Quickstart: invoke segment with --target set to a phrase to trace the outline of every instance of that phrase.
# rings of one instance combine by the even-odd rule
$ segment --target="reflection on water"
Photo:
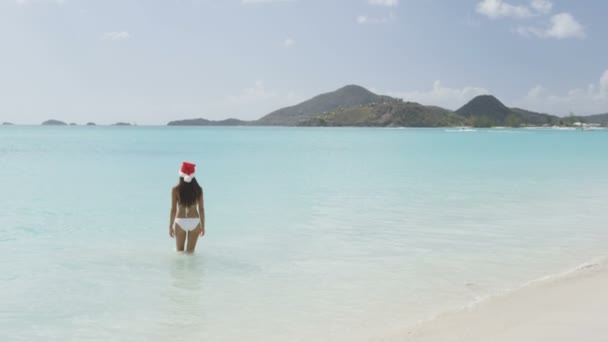
[[[203,298],[205,294],[203,293],[204,269],[204,260],[201,255],[177,254],[170,259],[168,271],[170,278],[167,294],[170,316],[177,318],[175,321],[186,325],[203,315],[204,311]]]
[[[201,255],[193,254],[178,254],[171,258],[169,273],[171,277],[171,289],[176,291],[188,292],[192,292],[196,293],[202,289],[202,282],[205,268],[204,267],[204,260]]]

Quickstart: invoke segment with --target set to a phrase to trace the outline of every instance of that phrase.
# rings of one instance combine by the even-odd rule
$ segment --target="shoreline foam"
[[[385,341],[423,342],[432,341],[449,342],[453,341],[472,342],[493,341],[497,342],[518,341],[550,341],[555,342],[581,340],[592,342],[597,341],[605,341],[608,335],[608,326],[605,322],[608,312],[608,258],[598,258],[570,270],[534,280],[514,289],[504,291],[492,296],[477,300],[460,309],[441,313],[434,317],[403,329],[380,340]]]

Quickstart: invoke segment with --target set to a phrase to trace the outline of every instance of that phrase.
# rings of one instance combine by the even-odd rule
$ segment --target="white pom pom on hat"
[[[184,179],[185,182],[190,183],[194,177],[195,175],[195,164],[188,162],[183,162],[179,172],[179,176]]]

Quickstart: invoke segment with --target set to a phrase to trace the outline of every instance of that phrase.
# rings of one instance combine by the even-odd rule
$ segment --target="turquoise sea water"
[[[608,254],[608,209],[608,131],[479,130],[475,132],[448,132],[440,129],[71,127],[0,126],[0,341],[368,341],[436,314]],[[207,234],[199,243],[195,256],[176,255],[173,241],[168,235],[170,189],[177,181],[178,168],[184,159],[198,163],[197,177],[204,188],[207,214]]]

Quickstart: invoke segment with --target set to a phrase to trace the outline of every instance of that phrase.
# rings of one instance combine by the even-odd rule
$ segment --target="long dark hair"
[[[202,189],[195,178],[192,178],[190,183],[184,181],[184,179],[180,177],[178,188],[178,200],[181,205],[185,206],[189,206],[194,205],[202,194]]]

